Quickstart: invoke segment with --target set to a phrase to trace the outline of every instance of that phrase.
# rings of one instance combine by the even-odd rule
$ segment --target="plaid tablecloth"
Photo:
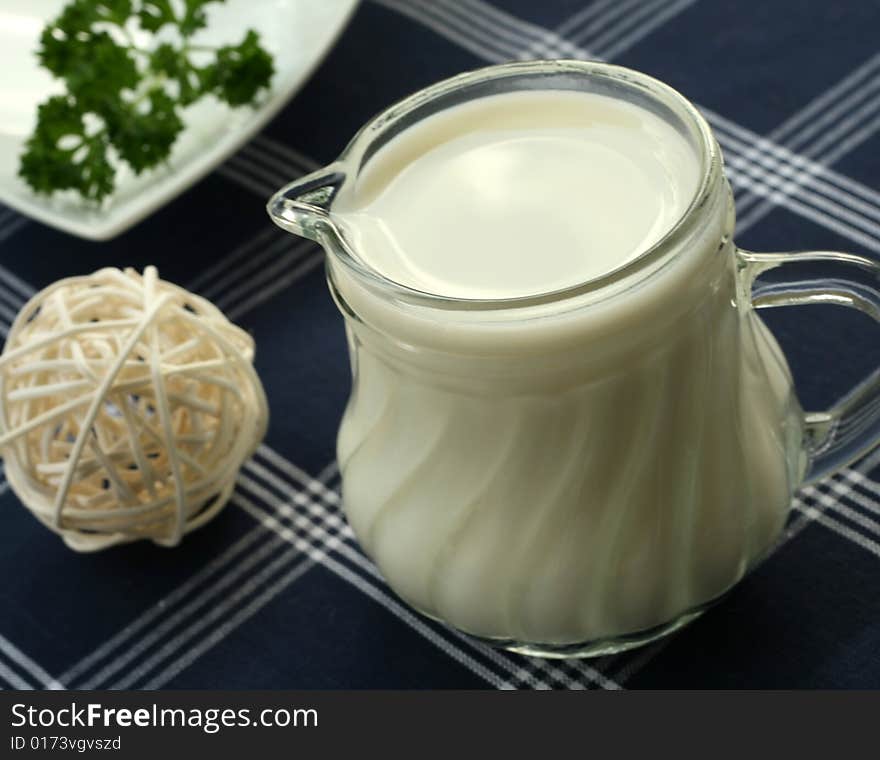
[[[378,0],[363,3],[337,45],[306,86],[264,131],[210,176],[137,227],[109,243],[88,243],[0,209],[0,333],[29,294],[58,278],[107,266],[159,266],[161,275],[210,298],[257,338],[257,364],[270,398],[272,420],[268,438],[242,472],[233,501],[217,519],[172,551],[141,543],[81,557],[28,515],[4,483],[0,500],[0,685],[7,688],[192,688],[429,687],[434,688],[879,687],[880,678],[880,457],[872,457],[797,495],[787,533],[776,552],[720,605],[674,637],[639,651],[590,661],[540,661],[489,649],[411,612],[388,588],[355,543],[340,511],[333,442],[350,384],[342,323],[326,291],[320,250],[272,227],[262,207],[269,194],[286,181],[332,159],[364,120],[402,95],[460,71],[512,59],[550,57],[602,58],[643,70],[675,86],[702,108],[719,137],[738,199],[738,242],[754,250],[839,249],[880,256],[880,4],[876,0],[740,2],[736,0],[496,0]],[[842,309],[822,307],[771,312],[771,325],[788,352],[805,407],[826,406],[880,364],[876,326]]]

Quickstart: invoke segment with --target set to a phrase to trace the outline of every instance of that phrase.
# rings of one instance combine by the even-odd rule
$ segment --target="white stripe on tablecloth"
[[[0,635],[0,650],[9,660],[13,662],[23,671],[33,678],[42,687],[51,687],[57,683],[55,679],[48,673],[37,663],[9,641],[4,636]]]
[[[626,4],[621,0],[596,0],[584,4],[583,8],[570,16],[554,29],[557,34],[567,39],[572,39],[586,30],[595,16],[606,11],[613,12],[616,7]]]
[[[849,153],[875,135],[880,128],[880,116],[878,116],[836,145],[821,157],[822,161],[830,165],[836,162],[845,155]],[[751,210],[743,219],[738,227],[747,229],[764,217],[768,213],[773,210],[774,204],[769,201],[755,206]],[[798,186],[809,183],[812,178],[812,174],[798,175]]]
[[[880,191],[865,185],[833,169],[775,143],[707,108],[701,107],[702,112],[715,131],[732,135],[751,146],[741,157],[750,162],[755,162],[789,179],[806,172],[810,177],[811,186],[815,189],[821,189],[829,185],[831,189],[822,191],[854,209],[875,217],[880,213]],[[822,184],[813,182],[818,178],[822,180]]]
[[[271,584],[258,595],[220,624],[212,629],[210,633],[199,641],[184,654],[176,659],[141,687],[145,689],[157,689],[162,687],[194,662],[206,652],[224,639],[234,630],[255,614],[314,565],[314,561],[308,560],[298,563],[275,583]]]
[[[585,40],[581,43],[597,58],[609,59],[617,48],[622,52],[635,42],[648,35],[655,27],[650,23],[641,23],[652,16],[658,21],[657,26],[663,23],[666,18],[671,18],[694,0],[679,0],[671,3],[666,0],[648,0],[637,5],[632,12],[626,14],[617,24],[592,39]],[[664,9],[669,12],[668,16],[660,12]]]
[[[302,242],[268,224],[258,234],[233,250],[188,284],[188,288],[212,300],[232,318],[237,318],[307,273],[321,262],[321,253],[317,245],[310,243],[304,248]],[[259,135],[221,168],[222,173],[266,198],[284,184],[317,168],[316,162],[264,135]],[[305,257],[316,256],[314,261],[306,262]],[[267,287],[260,287],[265,280],[272,283]],[[284,277],[271,278],[286,270]],[[276,258],[267,268],[262,264]],[[254,270],[257,274],[253,277],[247,276]]]
[[[296,151],[281,144],[265,135],[258,135],[248,144],[216,170],[267,199],[284,184],[313,170],[318,167],[314,160],[306,157]],[[267,151],[273,151],[283,157],[284,173],[278,173],[278,160],[263,160]],[[256,172],[253,165],[255,160],[262,165]]]
[[[846,477],[858,485],[872,492],[878,496],[880,496],[880,484],[877,483],[871,478],[859,471],[847,468],[843,471]]]
[[[10,238],[18,231],[27,225],[30,221],[27,217],[16,215],[14,217],[6,221],[7,222],[0,227],[0,243],[7,241]]]
[[[296,177],[302,176],[305,172],[298,167],[294,176],[290,176],[287,172],[281,170],[280,163],[271,156],[266,154],[262,147],[252,141],[232,159],[241,167],[245,167],[270,183],[273,188],[273,193]],[[293,165],[290,161],[286,165]]]
[[[876,501],[872,494],[863,493],[855,488],[851,489],[836,480],[823,481],[823,485],[827,485],[831,491],[850,501],[853,504],[865,511],[880,517],[880,502]],[[849,473],[852,472],[842,471],[841,476],[846,478],[856,485],[862,486],[863,483],[852,479]],[[876,527],[875,532],[880,531],[880,523],[875,523]],[[873,481],[867,480],[867,482],[873,484]]]
[[[220,168],[230,175],[234,174],[242,185],[247,187],[244,181],[249,181],[259,189],[259,194],[267,200],[281,185],[283,180],[281,176],[256,165],[250,159],[238,154],[229,159]]]
[[[878,251],[878,243],[877,239],[830,215],[793,197],[786,192],[771,188],[762,182],[758,182],[732,166],[728,166],[726,172],[732,182],[766,198],[770,204],[767,208],[784,207],[793,211],[799,215],[852,240],[870,250]],[[743,232],[765,215],[753,213],[736,222],[736,232]]]
[[[263,292],[274,282],[279,280],[284,272],[288,273],[306,259],[310,258],[321,260],[317,244],[312,241],[294,237],[285,233],[283,238],[278,241],[281,245],[278,249],[271,247],[265,255],[259,257],[262,267],[257,274],[237,283],[222,294],[214,296],[216,305],[233,318],[238,315],[233,313],[236,304],[248,298],[256,288]]]
[[[432,5],[441,12],[437,17],[440,24],[445,19],[447,23],[460,30],[474,27],[483,30],[483,37],[487,35],[503,44],[498,49],[507,60],[537,56],[544,58],[557,58],[577,56],[583,52],[579,47],[550,30],[520,19],[513,23],[510,16],[495,8],[477,0],[440,0],[440,2],[429,2],[412,3],[412,0],[403,0],[407,4],[426,6]],[[523,50],[523,40],[527,40],[528,48]]]
[[[813,144],[801,150],[798,155],[813,161],[813,166],[830,165],[871,137],[877,131],[877,115],[880,110],[880,93],[873,100],[864,105],[851,117],[840,121]],[[794,174],[794,188],[809,181],[813,172],[809,168]],[[745,211],[751,210],[751,204],[744,199],[742,204]]]
[[[178,652],[187,642],[191,641],[210,626],[214,626],[206,637],[196,641],[195,646],[182,655],[188,664],[220,641],[240,624],[249,618],[291,583],[307,572],[314,565],[314,560],[307,557],[308,553],[289,545],[285,550],[278,552],[272,561],[254,575],[249,577],[228,596],[210,607],[191,624],[155,652],[141,660],[121,678],[112,684],[110,689],[131,689],[162,662]],[[164,683],[160,674],[154,677]]]
[[[794,174],[795,186],[809,183],[818,170],[815,165],[830,165],[875,134],[880,125],[874,116],[880,109],[880,80],[876,77],[880,64],[880,54],[877,54],[787,120],[764,139],[763,143],[782,144],[783,149],[792,153],[814,135],[820,127],[828,127],[817,139],[794,155],[813,160],[813,164]],[[742,200],[740,204],[746,229],[772,210],[772,204],[749,197]],[[869,85],[863,87],[863,81],[867,76]],[[755,151],[759,151],[762,145],[755,145]],[[751,154],[747,154],[746,159],[751,161]]]
[[[9,305],[17,311],[23,306],[27,298],[14,291],[4,279],[4,272],[0,268],[0,300]]]
[[[554,29],[555,33],[580,46],[592,55],[598,55],[589,41],[594,40],[609,30],[613,31],[620,22],[621,17],[627,18],[631,10],[646,6],[650,7],[652,0],[646,3],[642,0],[620,0],[609,7],[595,2],[572,16],[565,22]]]
[[[250,247],[249,254],[244,261],[233,267],[212,285],[198,291],[205,297],[211,300],[222,309],[234,301],[260,279],[265,279],[266,264],[281,259],[286,259],[288,254],[300,249],[308,242],[272,227],[267,227],[263,232],[269,231],[270,235],[257,235],[258,239],[268,239],[268,243],[257,250],[255,246]],[[256,270],[256,276],[249,275]]]
[[[324,467],[316,477],[317,480],[323,483],[327,483],[339,473],[339,468],[338,463],[335,459],[328,464],[328,465]]]
[[[311,241],[304,241],[291,238],[285,234],[284,238],[258,254],[261,261],[274,257],[274,262],[251,279],[243,278],[244,282],[238,283],[231,294],[226,294],[216,300],[215,304],[223,310],[229,319],[236,320],[255,307],[271,299],[279,292],[287,288],[323,263],[323,251],[319,246]]]
[[[507,42],[496,37],[487,39],[482,34],[456,19],[450,19],[443,8],[428,5],[416,4],[409,0],[373,0],[373,2],[410,18],[427,28],[449,39],[453,39],[459,46],[492,63],[503,63],[512,60],[510,48]]]
[[[622,0],[607,8],[608,3],[601,3],[593,10],[594,20],[584,19],[584,24],[569,27],[566,35],[560,34],[560,29],[550,30],[512,16],[481,0],[443,0],[439,3],[408,0],[396,0],[392,9],[411,15],[433,11],[431,17],[441,34],[457,30],[458,34],[482,41],[483,45],[490,45],[508,60],[529,59],[537,56],[553,58],[565,57],[588,58],[601,58],[622,52],[688,6],[697,0],[680,0],[670,3],[666,0]],[[595,18],[595,14],[603,10],[607,11]],[[471,28],[480,36],[470,34]]]
[[[762,196],[779,195],[778,204],[788,206],[807,205],[829,218],[833,218],[847,229],[847,235],[859,235],[873,242],[865,244],[876,248],[880,243],[880,223],[862,214],[856,213],[818,193],[807,187],[795,188],[787,181],[771,173],[759,168],[757,164],[741,161],[733,151],[727,153],[727,164],[737,175],[735,182],[759,186]],[[733,138],[727,137],[725,142],[728,146],[734,144]],[[793,190],[797,190],[797,198],[794,198]]]
[[[853,71],[771,132],[768,136],[770,140],[784,144],[790,149],[796,149],[818,135],[824,140],[841,121],[852,117],[856,105],[876,98],[877,92],[880,87],[880,52]],[[867,78],[867,82],[861,81]]]
[[[807,128],[788,141],[787,148],[795,150],[799,148],[798,153],[811,158],[823,157],[834,148],[848,135],[864,124],[880,110],[880,82],[877,87],[855,92],[839,104],[840,113],[818,137],[805,145]]]
[[[260,528],[255,526],[184,582],[60,676],[59,680],[72,688],[77,688],[83,681],[83,676],[92,671],[102,663],[107,662],[100,672],[109,676],[121,670],[120,658],[130,651],[130,642],[142,640],[151,631],[155,631],[172,615],[181,615],[180,609],[196,614],[202,602],[218,596],[226,586],[236,581],[249,569],[250,565],[245,566],[242,558],[265,551],[265,546],[271,543]],[[92,675],[87,681],[95,680],[96,676]]]
[[[291,236],[287,233],[278,230],[267,222],[267,226],[252,240],[237,248],[212,268],[210,275],[195,280],[189,287],[210,299],[232,319],[239,319],[249,311],[270,299],[315,269],[323,263],[323,252],[316,243]],[[249,178],[263,188],[265,197],[292,179],[301,175],[305,169],[315,169],[316,163],[266,137],[255,141],[238,155],[258,159],[248,165]],[[267,176],[267,166],[272,163],[276,177]]]
[[[470,0],[467,15],[453,3],[436,3],[425,0],[374,0],[374,2],[411,18],[483,58],[496,63],[533,57],[537,55],[556,57],[566,56],[580,58],[601,57],[601,51],[594,51],[591,46],[595,42],[619,53],[649,33],[661,23],[682,10],[696,0],[682,0],[667,7],[656,24],[651,22],[626,35],[631,27],[633,15],[641,17],[646,8],[632,0],[627,0],[628,5],[640,5],[635,14],[624,14],[603,31],[602,24],[591,25],[576,39],[565,39],[552,31],[522,20],[478,0]],[[505,35],[500,35],[498,29],[499,18],[507,18]]]
[[[263,271],[262,266],[271,260],[276,260],[284,254],[290,253],[293,248],[304,241],[278,229],[273,226],[266,227],[254,240],[267,240],[268,244],[257,247],[249,245],[249,256],[225,272],[222,277],[208,287],[198,290],[200,294],[222,308],[221,302],[227,302],[250,285],[250,273],[256,270],[258,277]]]
[[[255,179],[245,172],[241,170],[241,166],[228,162],[218,167],[215,171],[220,175],[236,183],[259,196],[268,199],[273,192],[271,184],[260,180]]]
[[[880,536],[880,523],[862,512],[852,508],[843,503],[844,498],[854,504],[859,504],[858,500],[853,497],[853,489],[852,484],[844,484],[837,481],[835,486],[827,485],[826,487],[838,495],[838,499],[817,486],[813,486],[803,489],[803,493],[824,507],[823,511],[833,510],[853,523],[863,529],[862,533],[866,532],[875,536]],[[868,504],[873,502],[858,493],[858,497]],[[865,538],[870,541],[872,540],[866,534]],[[824,481],[821,485],[826,485]]]
[[[2,265],[0,265],[0,286],[5,283],[4,289],[7,290],[7,294],[12,298],[13,292],[18,293],[18,296],[24,300],[29,299],[35,291],[33,287]]]
[[[215,619],[218,610],[227,613],[243,599],[239,591],[247,586],[252,591],[264,583],[271,584],[271,576],[280,569],[273,564],[281,559],[285,565],[300,558],[293,550],[280,552],[282,544],[278,539],[262,540],[263,536],[259,534],[262,543],[237,559],[235,563],[230,565],[205,589],[196,594],[190,594],[187,602],[174,611],[167,610],[153,620],[153,624],[146,630],[142,629],[136,641],[129,638],[124,649],[87,680],[76,688],[93,689],[105,686],[111,678],[129,665],[139,668],[144,661],[141,657],[170,634],[178,646],[192,637],[206,618]],[[253,574],[256,567],[268,560],[273,561]],[[128,688],[117,684],[110,688]],[[250,538],[254,531],[249,531],[245,538]],[[129,670],[124,678],[129,677],[133,671]],[[175,634],[174,630],[180,627],[181,631]]]
[[[320,266],[324,261],[321,250],[317,245],[313,244],[310,249],[314,255],[304,256],[300,259],[298,264],[285,275],[280,277],[269,286],[259,291],[247,299],[232,307],[228,313],[229,319],[240,319],[243,315],[257,306],[271,299],[278,293],[287,288]]]
[[[293,148],[284,144],[264,133],[259,133],[250,144],[251,147],[257,146],[263,149],[276,154],[280,158],[284,159],[285,163],[288,168],[295,167],[301,167],[303,172],[309,173],[321,168],[321,165],[311,157],[307,156]],[[291,176],[288,181],[292,180],[295,177]]]
[[[768,138],[771,142],[779,143],[786,140],[806,126],[812,123],[828,111],[831,106],[855,88],[863,85],[864,80],[876,74],[880,68],[880,54],[876,54],[852,71],[845,77],[836,83],[812,100],[803,108],[788,118],[769,133]]]
[[[12,308],[1,301],[0,302],[0,319],[10,324],[12,323],[17,315],[18,310]]]
[[[880,557],[880,543],[868,538],[858,531],[853,528],[848,526],[824,512],[812,506],[804,506],[799,509],[809,518],[828,528],[875,555]]]
[[[654,16],[646,20],[641,26],[615,42],[600,50],[602,57],[609,59],[613,59],[631,47],[637,42],[695,3],[697,0],[677,0],[677,2],[669,2],[665,1],[655,8]]]
[[[25,302],[25,299],[21,298],[16,294],[10,291],[2,290],[4,291],[0,291],[0,304],[12,309],[13,319]]]
[[[216,292],[220,292],[233,281],[240,267],[245,266],[252,257],[267,246],[272,245],[279,237],[279,231],[274,226],[266,225],[255,235],[249,238],[217,261],[210,267],[188,283],[187,287],[190,291],[198,293],[210,299]]]
[[[36,687],[22,678],[4,663],[0,660],[0,680],[4,681],[13,688],[19,690],[32,690]]]
[[[239,302],[230,304],[225,307],[227,316],[233,320],[239,319],[250,310],[274,297],[278,293],[287,288],[319,266],[323,261],[323,252],[317,244],[308,241],[308,245],[301,248],[291,239],[273,267],[273,271],[286,271],[284,275],[273,280],[264,288],[259,288],[259,283],[267,278],[263,270],[252,280],[246,280],[238,285],[237,290],[240,296],[246,289],[251,292],[246,296],[242,296]],[[236,174],[228,167],[221,167],[218,171],[263,196],[267,198],[268,186],[261,186]],[[238,280],[238,273],[232,273]]]
[[[525,59],[537,55],[549,58],[571,57],[577,54],[578,48],[555,31],[521,19],[516,19],[491,5],[478,0],[446,0],[446,5],[455,7],[474,23],[493,28],[496,34],[501,34],[506,38],[517,42],[525,37],[529,40],[530,54],[528,49],[522,50],[519,57]],[[608,0],[602,0],[606,5]]]
[[[778,145],[767,143],[765,139],[716,113],[704,108],[703,113],[712,126],[727,156],[728,142],[733,144],[733,152],[737,155],[739,163],[748,166],[750,170],[760,167],[784,181],[799,177],[804,171],[810,176],[809,188],[813,191],[837,202],[840,207],[846,207],[871,220],[880,221],[880,192],[854,181],[819,163],[789,151]],[[762,150],[756,154],[755,145],[761,145]],[[792,192],[802,192],[801,188],[793,187]]]

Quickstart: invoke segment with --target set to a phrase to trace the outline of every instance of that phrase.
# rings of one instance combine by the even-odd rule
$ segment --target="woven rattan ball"
[[[167,546],[177,545],[184,534],[206,523],[224,506],[231,494],[238,470],[264,436],[268,415],[264,391],[253,366],[254,345],[250,336],[234,325],[211,303],[159,278],[156,269],[149,266],[142,276],[134,270],[103,269],[91,275],[62,280],[41,291],[26,304],[11,327],[0,362],[0,445],[8,482],[23,504],[76,551],[91,551],[142,538]]]

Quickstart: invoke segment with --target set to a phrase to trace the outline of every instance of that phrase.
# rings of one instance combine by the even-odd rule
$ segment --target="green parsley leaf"
[[[66,94],[51,97],[38,107],[37,125],[21,157],[19,174],[36,192],[50,194],[57,190],[74,189],[87,199],[99,202],[113,191],[116,172],[114,160],[127,162],[137,174],[165,162],[184,124],[179,110],[210,93],[234,107],[254,102],[260,90],[269,86],[274,70],[272,58],[260,45],[257,33],[249,30],[241,43],[217,48],[213,59],[196,66],[190,55],[197,49],[200,56],[212,49],[202,45],[191,47],[190,36],[207,26],[206,6],[223,0],[72,0],[43,30],[37,55],[42,65],[66,84]],[[134,24],[152,34],[167,26],[176,28],[178,35],[144,46],[131,36]]]
[[[154,88],[148,92],[146,99],[140,104],[123,105],[109,117],[107,126],[110,140],[122,158],[139,174],[146,169],[156,166],[167,157],[177,137],[184,125],[176,111],[175,101],[159,88]]]
[[[163,26],[167,24],[176,25],[177,19],[172,4],[171,0],[145,0],[137,14],[142,28],[147,31],[152,32],[156,32]]]
[[[207,26],[207,18],[204,7],[210,3],[215,2],[225,2],[225,0],[184,0],[185,8],[184,15],[179,24],[181,34],[185,37],[189,37],[197,31]]]
[[[128,49],[114,42],[107,32],[90,33],[82,32],[62,43],[55,38],[49,46],[44,43],[41,53],[41,59],[50,70],[65,81],[69,93],[75,96],[84,109],[100,109],[104,103],[117,99],[123,89],[134,89],[141,78],[133,58]]]
[[[274,72],[273,58],[259,45],[259,37],[255,31],[249,30],[244,39],[238,46],[222,46],[217,52],[216,62],[207,68],[205,75],[206,86],[222,100],[234,106],[241,105],[252,102],[261,88],[267,87]]]
[[[37,192],[50,193],[55,190],[73,189],[89,200],[99,200],[112,191],[115,172],[107,157],[107,137],[102,133],[87,135],[82,112],[77,103],[70,96],[58,95],[50,98],[39,107],[37,127],[28,141],[22,158],[19,172]]]
[[[121,26],[125,25],[132,13],[132,0],[102,0],[96,4],[95,10],[102,20]]]
[[[184,105],[188,105],[203,95],[205,91],[203,81],[203,70],[193,65],[191,61],[187,55],[169,43],[163,43],[158,46],[151,56],[150,65],[155,72],[164,74],[170,79],[177,83],[179,100]]]

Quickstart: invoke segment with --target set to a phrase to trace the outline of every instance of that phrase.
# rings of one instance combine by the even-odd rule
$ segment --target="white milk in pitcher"
[[[416,607],[473,634],[517,641],[567,645],[651,629],[712,599],[734,584],[779,535],[799,466],[800,424],[787,367],[773,338],[738,295],[729,235],[732,222],[728,195],[721,192],[703,228],[690,233],[676,253],[603,290],[520,308],[474,309],[464,302],[446,309],[402,301],[371,287],[329,258],[334,294],[345,308],[356,381],[337,441],[346,513],[356,535],[396,591]],[[485,97],[441,112],[402,132],[375,154],[352,187],[342,189],[331,211],[358,260],[384,277],[416,290],[461,299],[503,299],[550,293],[587,282],[630,263],[671,231],[695,199],[702,172],[696,149],[664,120],[642,108],[601,95],[564,92],[519,92]]]
[[[672,126],[644,109],[606,96],[562,93],[512,93],[473,101],[436,116],[401,136],[361,175],[351,207],[333,209],[347,214],[355,251],[372,267],[397,282],[428,292],[462,298],[505,298],[549,292],[594,279],[626,263],[658,241],[682,217],[697,189],[700,169],[693,150]]]

